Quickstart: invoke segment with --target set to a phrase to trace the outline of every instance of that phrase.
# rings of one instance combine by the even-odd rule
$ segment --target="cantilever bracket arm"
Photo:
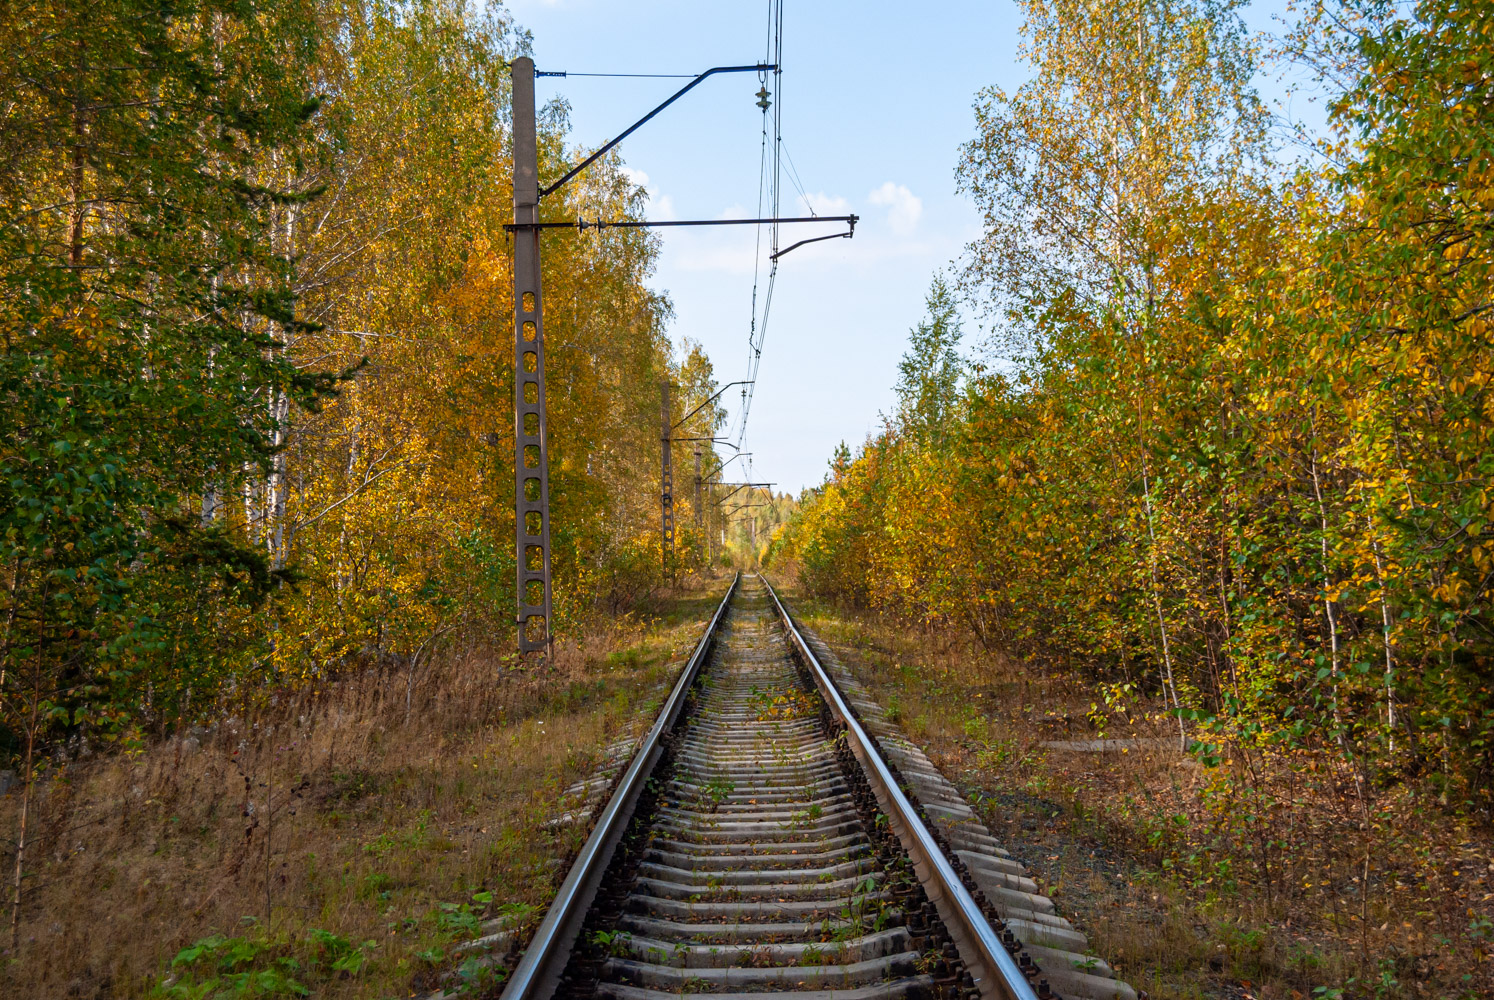
[[[808,244],[831,239],[842,238],[854,238],[854,229],[859,217],[853,214],[840,221],[848,221],[848,230],[843,233],[838,233],[804,239],[797,242],[784,249],[770,255],[769,259],[775,261],[795,249]]]
[[[715,67],[702,73],[615,138],[610,141],[568,172],[558,180],[541,190],[537,196],[540,201],[558,189],[622,141],[708,77],[718,73],[761,72],[777,70],[776,64],[756,64],[745,66]]]
[[[705,442],[724,443],[729,447],[736,448],[728,438],[710,437],[687,437],[683,438],[671,438],[670,440],[676,443]]]
[[[729,383],[724,386],[709,398],[672,426],[671,430],[681,426],[702,409],[717,399],[728,389],[734,386],[752,384],[753,380],[742,380]]]
[[[735,487],[732,490],[715,501],[717,506],[724,505],[727,500],[736,493],[745,488],[765,488],[777,485],[774,483],[745,483],[735,484],[716,482],[705,484],[713,486],[722,485],[730,485]]]
[[[588,222],[583,217],[576,220],[505,224],[503,228],[506,232],[554,229],[575,229],[583,231],[587,229],[691,227],[713,226],[848,222],[853,226],[858,217],[854,215],[841,216],[776,217],[702,220],[632,220],[610,221],[599,219]],[[845,237],[850,233],[836,233],[832,237]]]

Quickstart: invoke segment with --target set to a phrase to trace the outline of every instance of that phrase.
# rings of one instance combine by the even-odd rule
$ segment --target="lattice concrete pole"
[[[702,503],[702,448],[697,444],[694,453],[694,500],[693,515],[695,531],[695,536],[698,542],[703,536],[704,513]]]
[[[519,651],[523,653],[550,651],[552,602],[548,468],[543,336],[538,217],[537,149],[533,60],[521,56],[512,62],[514,238],[513,268],[515,323],[515,497]]]
[[[661,515],[663,567],[667,573],[670,569],[674,550],[674,514],[672,488],[670,383],[666,377],[661,383]]]

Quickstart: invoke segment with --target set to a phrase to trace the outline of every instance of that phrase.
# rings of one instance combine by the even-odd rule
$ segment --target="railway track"
[[[592,833],[504,990],[503,1000],[657,1000],[692,992],[746,1000],[747,994],[792,993],[802,1000],[941,1000],[1081,998],[1085,1000],[1137,1000],[1137,993],[1087,950],[1086,938],[1063,919],[926,758],[902,736],[823,645],[799,629],[764,579],[736,578],[651,729],[611,788]]]

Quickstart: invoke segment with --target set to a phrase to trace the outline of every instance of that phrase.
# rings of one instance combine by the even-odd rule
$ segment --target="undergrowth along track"
[[[617,785],[565,882],[504,990],[503,1000],[657,1000],[690,992],[725,996],[786,992],[815,1000],[1084,998],[1090,1000],[1136,1000],[1138,994],[1087,951],[1087,940],[1062,918],[921,752],[904,738],[823,645],[798,626],[765,579],[736,577],[651,730]]]

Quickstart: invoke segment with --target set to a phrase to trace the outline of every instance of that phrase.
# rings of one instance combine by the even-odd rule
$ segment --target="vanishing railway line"
[[[1061,917],[926,758],[900,735],[824,646],[798,628],[765,580],[738,578],[730,588],[647,737],[613,787],[584,848],[504,990],[504,1000],[599,997],[614,1000],[658,1000],[687,992],[731,996],[788,992],[817,1000],[1036,998],[1136,999],[1136,992],[1087,951],[1087,940]]]

